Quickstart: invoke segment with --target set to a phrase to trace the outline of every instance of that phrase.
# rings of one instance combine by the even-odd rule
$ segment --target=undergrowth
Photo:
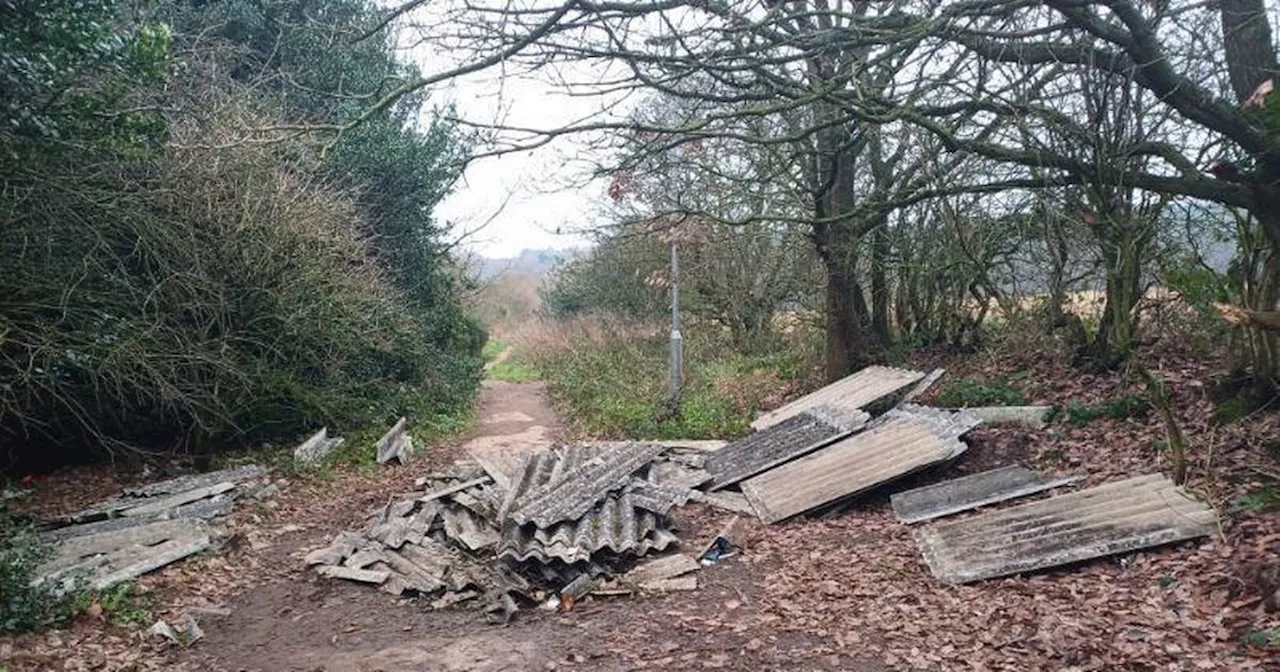
[[[946,407],[1013,406],[1023,405],[1025,401],[1022,392],[1003,383],[966,378],[962,378],[944,382],[937,395],[937,404]]]
[[[52,584],[31,585],[37,570],[56,551],[53,546],[40,540],[27,522],[13,518],[5,512],[0,514],[0,633],[13,634],[39,630],[65,621],[71,614],[69,598],[58,595]]]
[[[592,338],[585,334],[567,335],[562,347],[541,349],[528,355],[566,418],[580,433],[595,437],[642,439],[670,439],[725,438],[744,434],[765,400],[809,377],[813,370],[803,348],[788,347],[786,351],[747,356],[736,352],[710,337],[690,330],[685,339],[684,382],[678,409],[671,409],[668,375],[669,342],[663,332],[633,333],[610,338]]]
[[[1065,416],[1068,424],[1074,427],[1083,427],[1098,419],[1106,418],[1118,420],[1133,418],[1144,419],[1149,415],[1150,405],[1146,399],[1137,395],[1127,394],[1118,396],[1098,404],[1084,404],[1077,402],[1068,403],[1061,411]]]

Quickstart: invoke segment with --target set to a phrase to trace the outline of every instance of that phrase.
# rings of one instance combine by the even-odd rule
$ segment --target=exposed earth
[[[320,578],[303,567],[302,556],[341,530],[358,529],[367,511],[412,488],[413,480],[472,450],[526,450],[562,441],[564,432],[539,383],[485,382],[473,431],[456,442],[431,448],[405,467],[341,471],[328,478],[298,478],[269,504],[238,507],[232,525],[237,534],[217,553],[175,565],[139,581],[140,587],[159,597],[153,615],[175,621],[195,608],[205,637],[189,648],[139,640],[135,631],[83,618],[68,630],[3,640],[0,651],[9,670],[210,670],[274,672],[705,669],[746,670],[1191,670],[1280,669],[1274,654],[1245,643],[1248,633],[1280,625],[1264,608],[1251,572],[1280,558],[1280,525],[1273,514],[1227,513],[1232,501],[1249,488],[1248,471],[1280,429],[1276,414],[1229,428],[1210,428],[1200,369],[1165,370],[1180,386],[1179,405],[1197,446],[1212,442],[1212,464],[1194,469],[1190,488],[1221,508],[1222,536],[1020,577],[950,587],[933,579],[920,557],[911,529],[895,520],[882,493],[823,515],[767,526],[753,520],[745,525],[740,553],[700,572],[697,591],[647,597],[587,598],[566,614],[527,608],[508,626],[490,624],[476,610],[437,610],[360,585]],[[1048,471],[1081,474],[1086,485],[1156,470],[1150,445],[1163,434],[1158,417],[1100,420],[1080,428],[1056,422],[1047,429],[984,428],[970,434],[971,450],[957,465],[914,479],[916,485],[1019,462]],[[1098,401],[1116,392],[1113,378],[1080,376],[1035,359],[998,364],[1022,368],[1044,390],[1034,402]],[[733,516],[698,504],[677,511],[685,545],[699,546]]]

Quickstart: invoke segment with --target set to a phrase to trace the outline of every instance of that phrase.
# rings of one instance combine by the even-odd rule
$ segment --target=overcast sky
[[[587,240],[582,232],[597,217],[606,197],[607,183],[599,179],[588,183],[582,161],[591,157],[582,140],[567,135],[539,148],[475,160],[466,171],[455,192],[436,209],[437,217],[454,224],[458,235],[471,232],[463,248],[483,256],[497,258],[515,257],[524,249],[561,249],[584,246]],[[571,97],[544,76],[506,73],[496,69],[461,78],[432,89],[431,105],[455,104],[460,117],[478,123],[502,123],[519,127],[555,128],[598,112],[603,102],[595,98]]]

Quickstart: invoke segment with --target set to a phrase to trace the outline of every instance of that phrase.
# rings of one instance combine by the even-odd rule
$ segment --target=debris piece
[[[661,592],[692,591],[698,589],[698,580],[696,576],[692,575],[674,578],[659,579],[638,584],[637,588],[647,592]]]
[[[323,459],[344,442],[344,438],[338,437],[330,438],[327,434],[327,426],[322,428],[294,449],[294,460],[306,464],[313,464]]]
[[[866,412],[854,408],[814,406],[765,429],[738,440],[707,456],[704,469],[713,476],[713,490],[721,489],[773,467],[814,451],[833,441],[851,434],[866,424],[870,417]]]
[[[674,578],[700,570],[700,565],[698,560],[688,555],[678,553],[645,562],[625,574],[621,579],[624,583],[641,587],[648,582]]]
[[[108,554],[90,582],[90,586],[95,590],[104,590],[122,582],[130,580],[207,549],[211,542],[207,535],[195,537],[170,539],[160,544],[143,548],[125,549],[113,554]]]
[[[383,570],[367,570],[338,566],[321,566],[318,571],[320,575],[330,578],[337,578],[373,584],[380,584],[386,581],[390,576],[390,572]]]
[[[486,617],[492,623],[506,625],[513,619],[519,608],[510,594],[506,592],[502,592],[490,604],[486,609]]]
[[[949,583],[962,583],[1026,572],[1155,546],[1211,534],[1219,525],[1215,512],[1161,474],[1151,474],[1106,484],[949,523],[936,524],[917,531],[917,538],[925,559],[935,577]]]
[[[467,481],[459,483],[430,492],[418,498],[418,502],[426,503],[488,483],[492,480],[489,475],[486,475]]]
[[[466,508],[459,506],[445,507],[443,514],[444,525],[446,537],[461,542],[468,550],[476,551],[496,546],[501,539],[500,532]]]
[[[894,410],[886,414],[876,426],[742,482],[742,490],[763,522],[772,523],[865,491],[918,470],[952,459],[964,452],[967,447],[953,433],[956,428],[935,418]]]
[[[898,518],[908,524],[934,519],[986,505],[1032,494],[1078,481],[1079,477],[1053,478],[1019,466],[1009,466],[891,495],[892,506]]]
[[[579,600],[592,592],[597,582],[596,578],[587,573],[583,573],[574,580],[565,586],[559,593],[560,604],[563,611],[571,611]]]
[[[685,449],[700,452],[712,452],[718,450],[730,442],[723,440],[710,440],[682,439],[680,440],[657,440],[652,442],[669,449]]]
[[[703,468],[690,466],[685,463],[676,461],[662,461],[654,463],[650,466],[647,480],[659,486],[669,488],[684,490],[695,488],[711,480],[713,476]]]
[[[658,456],[664,450],[657,444],[639,443],[630,446],[601,450],[576,469],[528,493],[517,502],[517,506],[509,516],[519,524],[533,523],[540,527],[577,518],[586,513],[611,490],[626,485],[631,475]]]
[[[1048,418],[1053,408],[1052,406],[990,406],[988,407],[967,407],[953,410],[965,412],[979,418],[985,425],[1018,424],[1034,428],[1042,428],[1048,424]]]
[[[144,498],[190,491],[228,481],[238,484],[261,478],[269,472],[266,468],[256,464],[249,464],[222,470],[189,475],[141,486],[123,489],[123,494],[128,498]]]
[[[204,526],[194,521],[176,520],[174,521],[159,521],[122,530],[75,538],[64,542],[59,548],[60,554],[67,558],[80,558],[107,552],[129,546],[151,546],[171,538],[197,536],[204,532]]]
[[[700,563],[704,566],[714,564],[720,560],[729,557],[734,554],[739,547],[735,540],[740,537],[740,516],[734,516],[704,547],[697,557]]]
[[[936,368],[913,386],[898,402],[899,407],[905,404],[912,402],[935,384],[945,373],[945,369],[941,368]]]
[[[104,519],[95,522],[64,526],[40,532],[41,539],[52,542],[124,530],[162,520],[195,519],[202,520],[209,520],[230,512],[234,506],[234,492],[229,492],[180,506],[175,509],[160,511],[152,515],[139,515]]]
[[[354,553],[358,538],[348,532],[339,533],[329,546],[312,551],[305,556],[305,564],[310,565],[322,564],[327,565],[338,565],[347,557]]]
[[[377,562],[386,562],[386,556],[383,552],[374,550],[359,550],[347,557],[342,563],[343,566],[355,569],[363,569]]]
[[[619,555],[641,556],[653,551],[661,551],[678,543],[678,539],[669,529],[662,516],[640,508],[633,502],[630,492],[619,495],[611,495],[578,520],[545,527],[508,525],[504,529],[499,555],[515,561],[536,560],[543,562],[554,560],[573,563],[590,559],[593,554],[606,550]]]
[[[188,613],[185,618],[184,625],[180,628],[175,628],[164,620],[158,620],[142,634],[146,637],[161,637],[180,646],[186,647],[203,638],[204,634],[193,615]]]
[[[918,419],[932,423],[942,432],[946,435],[958,438],[983,423],[981,419],[962,408],[958,409],[943,409],[913,404],[904,404],[892,412],[881,416],[878,421],[886,422],[902,414],[906,414]]]
[[[818,405],[834,405],[846,408],[863,408],[923,378],[925,374],[921,372],[884,366],[870,366],[778,408],[760,415],[751,425],[753,429],[762,430]]]
[[[511,490],[511,481],[519,474],[523,464],[522,456],[518,452],[486,450],[471,450],[469,453],[496,485],[504,491]]]
[[[382,465],[395,458],[400,464],[405,464],[409,455],[412,451],[412,441],[407,432],[407,421],[406,417],[401,417],[393,426],[376,444],[376,462]]]
[[[707,493],[695,490],[690,499],[717,508],[732,512],[755,516],[756,512],[745,496],[740,493],[728,491],[722,491]]]
[[[127,517],[151,515],[163,512],[187,504],[229,491],[236,487],[234,482],[225,481],[219,483],[158,499],[123,510],[120,515]]]

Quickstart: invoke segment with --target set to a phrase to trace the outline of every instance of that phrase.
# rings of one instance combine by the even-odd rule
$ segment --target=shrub
[[[949,407],[1009,406],[1017,406],[1025,403],[1021,392],[1004,384],[973,379],[963,378],[950,381],[943,385],[937,395],[937,403],[942,406]]]
[[[1119,420],[1134,418],[1142,419],[1147,417],[1151,406],[1146,399],[1137,395],[1121,395],[1100,404],[1088,405],[1075,402],[1069,403],[1065,408],[1065,413],[1069,424],[1075,427],[1082,427],[1100,418],[1107,418]]]
[[[51,584],[31,585],[38,567],[52,556],[55,547],[41,541],[28,525],[11,518],[7,513],[0,513],[0,633],[13,634],[42,629],[65,620],[69,614],[69,600],[55,593]]]
[[[10,179],[0,209],[12,222],[0,228],[0,252],[8,263],[0,287],[0,442],[13,458],[80,459],[101,447],[172,449],[175,443],[204,453],[214,445],[234,445],[295,436],[304,427],[342,428],[385,423],[402,414],[426,417],[465,407],[478,381],[482,334],[473,323],[442,324],[441,315],[414,313],[372,259],[354,203],[340,190],[311,178],[305,167],[289,161],[289,145],[255,146],[237,141],[236,122],[213,120],[173,127],[173,144],[145,162],[106,158],[94,165],[53,163]],[[226,117],[248,113],[236,100],[213,100]]]
[[[713,335],[690,328],[685,343],[685,380],[678,414],[669,407],[668,357],[670,344],[662,330],[627,327],[614,330],[607,321],[585,323],[562,323],[558,340],[545,333],[533,343],[560,343],[524,351],[531,357],[555,401],[566,408],[565,416],[584,434],[601,437],[642,439],[727,438],[743,434],[767,397],[776,395],[784,381],[812,370],[796,353],[782,353],[749,358],[733,351]]]

